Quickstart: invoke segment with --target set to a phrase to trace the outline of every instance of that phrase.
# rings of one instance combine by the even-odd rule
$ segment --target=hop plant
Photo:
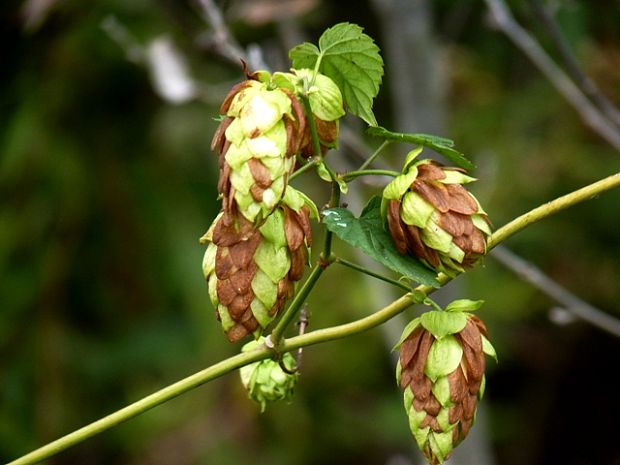
[[[471,266],[478,258],[486,253],[487,239],[491,232],[487,216],[476,199],[463,185],[476,180],[459,168],[446,167],[430,159],[414,161],[421,149],[410,152],[405,163],[404,172],[387,185],[383,192],[382,211],[387,220],[388,229],[400,254],[410,254],[420,259],[430,266],[451,276]]]
[[[254,332],[259,332],[270,323],[294,292],[294,282],[301,279],[307,262],[312,236],[309,218],[319,216],[315,206],[304,194],[289,187],[282,203],[257,227],[241,214],[234,215],[224,211],[216,219],[202,240],[209,243],[203,259],[203,273],[208,283],[209,295],[226,335],[231,342],[237,341]]]
[[[277,207],[285,192],[289,176],[294,168],[296,154],[308,154],[312,152],[310,132],[306,116],[298,95],[302,92],[308,95],[321,142],[322,150],[334,146],[338,133],[338,119],[344,114],[342,97],[339,89],[328,77],[305,70],[295,70],[294,73],[270,73],[263,71],[248,74],[248,79],[234,86],[224,100],[220,109],[224,117],[213,138],[211,148],[219,153],[219,164],[220,172],[218,186],[223,202],[223,210],[231,215],[239,212],[249,221],[253,223],[262,221]]]
[[[453,450],[469,433],[475,418],[477,403],[484,393],[485,354],[495,357],[495,352],[487,337],[486,327],[480,319],[467,311],[478,308],[482,301],[457,300],[448,305],[444,311],[433,310],[412,321],[405,329],[399,343],[400,355],[397,367],[397,380],[404,393],[404,403],[409,419],[410,428],[417,444],[431,465],[440,464],[450,456]]]
[[[297,373],[291,374],[283,370],[282,365],[291,373],[295,366],[295,358],[289,353],[284,353],[280,362],[270,359],[260,361],[241,367],[240,372],[240,377],[243,385],[247,391],[250,398],[261,405],[261,411],[265,410],[267,403],[279,400],[287,400],[292,396],[298,377]],[[264,344],[264,338],[262,337],[257,340],[249,342],[243,346],[242,352],[248,352],[256,349],[260,347]]]

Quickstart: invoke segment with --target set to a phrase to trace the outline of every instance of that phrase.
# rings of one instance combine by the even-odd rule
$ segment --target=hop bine
[[[486,253],[487,239],[491,232],[487,215],[481,207],[477,200],[463,185],[476,180],[457,168],[445,167],[438,163],[428,159],[415,162],[416,156],[420,153],[420,149],[413,151],[408,155],[403,173],[390,182],[383,191],[382,211],[387,220],[388,229],[400,253],[413,255],[435,269],[452,276],[470,266],[481,256]]]
[[[440,464],[450,456],[453,450],[469,433],[475,418],[477,403],[484,393],[485,354],[495,357],[495,352],[487,337],[486,327],[480,319],[466,311],[476,309],[481,305],[482,301],[457,300],[447,306],[445,311],[430,311],[412,321],[405,329],[399,343],[400,355],[397,370],[397,380],[404,393],[404,403],[409,419],[410,428],[417,444],[431,465]]]

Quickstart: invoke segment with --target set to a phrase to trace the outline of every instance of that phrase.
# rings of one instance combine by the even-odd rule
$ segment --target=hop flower
[[[265,220],[258,228],[242,215],[222,212],[202,239],[209,243],[203,261],[203,272],[208,284],[210,298],[229,340],[233,342],[267,326],[294,293],[294,282],[302,278],[312,239],[309,217],[318,215],[316,208],[303,194],[289,187],[283,201]]]
[[[276,73],[272,76],[264,70],[248,75],[248,79],[233,87],[221,105],[220,112],[225,115],[213,138],[211,148],[218,152],[220,172],[218,190],[223,197],[223,210],[231,215],[238,211],[250,222],[258,222],[267,217],[276,207],[283,197],[288,181],[288,177],[294,168],[296,154],[311,154],[311,138],[304,110],[297,96],[302,90],[304,80],[310,79],[309,70],[300,70],[293,73]],[[314,77],[316,84],[308,90],[309,97],[322,146],[326,150],[334,145],[338,134],[338,120],[344,113],[341,94],[337,86],[328,77],[318,74]]]
[[[443,311],[431,311],[414,320],[405,328],[400,344],[400,356],[397,368],[397,379],[404,392],[404,405],[409,417],[410,428],[417,444],[431,465],[440,464],[449,457],[453,449],[467,436],[474,421],[477,404],[484,391],[485,353],[495,357],[495,351],[486,337],[487,333],[484,323],[474,315],[460,311],[469,304],[482,303],[462,300],[453,302]]]
[[[404,173],[396,178],[384,189],[382,209],[387,219],[388,228],[400,253],[413,255],[437,270],[452,275],[469,267],[481,256],[486,253],[487,238],[491,233],[487,216],[476,199],[463,185],[475,180],[458,168],[445,167],[431,160],[413,161],[420,151],[416,150],[410,153],[405,164]]]
[[[249,397],[261,405],[261,411],[265,411],[266,403],[284,399],[290,399],[298,378],[298,374],[291,374],[284,371],[278,362],[271,359],[267,359],[244,366],[240,370],[240,375],[242,383],[248,392]],[[264,338],[262,337],[257,340],[249,342],[243,346],[242,352],[248,352],[256,349],[264,344]],[[282,357],[281,364],[285,366],[287,370],[292,371],[295,365],[294,357],[289,353],[285,353]]]

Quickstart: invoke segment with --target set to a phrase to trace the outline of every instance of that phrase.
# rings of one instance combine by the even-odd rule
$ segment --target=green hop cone
[[[430,311],[412,321],[404,330],[400,343],[400,354],[397,370],[398,383],[404,391],[404,403],[412,433],[419,447],[431,465],[441,464],[450,456],[454,448],[467,436],[474,421],[478,400],[482,398],[484,387],[485,354],[495,357],[495,351],[488,340],[486,327],[478,317],[462,311],[464,302],[474,304],[469,309],[479,306],[479,302],[461,300],[449,305],[445,311]]]
[[[303,277],[312,239],[310,217],[317,215],[316,208],[303,194],[289,187],[282,203],[265,220],[258,229],[241,214],[233,215],[222,211],[203,238],[203,242],[209,242],[203,261],[203,273],[208,283],[209,295],[228,339],[232,342],[237,341],[252,333],[258,332],[270,324],[277,314],[294,294],[294,283]]]
[[[488,237],[491,233],[488,218],[476,198],[462,185],[476,180],[466,175],[460,168],[445,167],[438,163],[429,159],[414,161],[420,150],[416,150],[409,153],[403,174],[395,178],[384,190],[383,195],[382,210],[387,219],[388,228],[400,253],[412,255],[420,259],[430,266],[451,276],[473,265],[477,259],[486,253]]]
[[[289,352],[282,355],[281,363],[271,359],[262,360],[245,366],[240,369],[240,375],[242,383],[247,391],[250,398],[260,404],[262,413],[264,411],[267,403],[279,400],[287,400],[291,398],[298,378],[298,373],[291,374],[284,371],[280,365],[280,363],[285,366],[287,370],[293,372],[295,365],[295,359]],[[243,346],[242,352],[248,352],[264,346],[264,338],[262,337],[257,340],[249,342]]]
[[[248,79],[233,87],[221,105],[220,112],[225,115],[212,140],[211,148],[219,153],[219,165],[220,171],[218,188],[223,200],[223,210],[231,215],[239,211],[249,222],[258,223],[271,214],[282,199],[295,164],[295,155],[311,151],[310,131],[304,111],[297,95],[302,91],[302,79],[308,78],[289,73],[275,73],[272,77],[268,72],[260,71],[248,75]],[[318,75],[314,86],[310,89],[309,98],[316,108],[314,116],[322,146],[326,150],[334,145],[338,134],[337,119],[343,115],[342,100],[338,87],[326,76]]]

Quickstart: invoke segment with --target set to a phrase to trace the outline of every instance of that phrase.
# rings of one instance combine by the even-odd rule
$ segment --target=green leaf
[[[349,111],[358,116],[372,126],[377,125],[372,109],[373,99],[378,93],[383,74],[383,62],[378,47],[370,37],[362,32],[361,26],[349,23],[339,23],[323,33],[319,40],[319,48],[309,43],[304,43],[292,49],[288,54],[295,69],[314,68],[318,61],[319,66],[318,71],[331,78],[339,87]]]
[[[393,270],[416,282],[438,288],[440,285],[436,278],[436,272],[428,268],[416,259],[409,256],[401,255],[396,248],[390,235],[383,227],[383,220],[380,213],[380,198],[376,195],[367,204],[359,218],[355,218],[349,210],[342,208],[327,209],[322,212],[323,222],[327,228],[348,244],[360,249],[371,257]]]
[[[475,300],[477,301],[466,299],[458,299],[450,303],[445,307],[445,311],[450,312],[469,312],[477,310],[484,304],[484,300]]]
[[[392,132],[382,127],[377,126],[368,128],[367,133],[373,136],[384,138],[384,139],[416,144],[429,148],[444,156],[459,167],[468,170],[473,170],[476,166],[466,158],[464,154],[453,148],[454,144],[452,140],[437,136],[425,134],[420,134],[400,133]]]
[[[439,311],[433,310],[425,313],[420,316],[420,322],[425,329],[432,333],[435,338],[440,339],[448,335],[460,332],[465,326],[467,322],[467,316],[462,313]]]

